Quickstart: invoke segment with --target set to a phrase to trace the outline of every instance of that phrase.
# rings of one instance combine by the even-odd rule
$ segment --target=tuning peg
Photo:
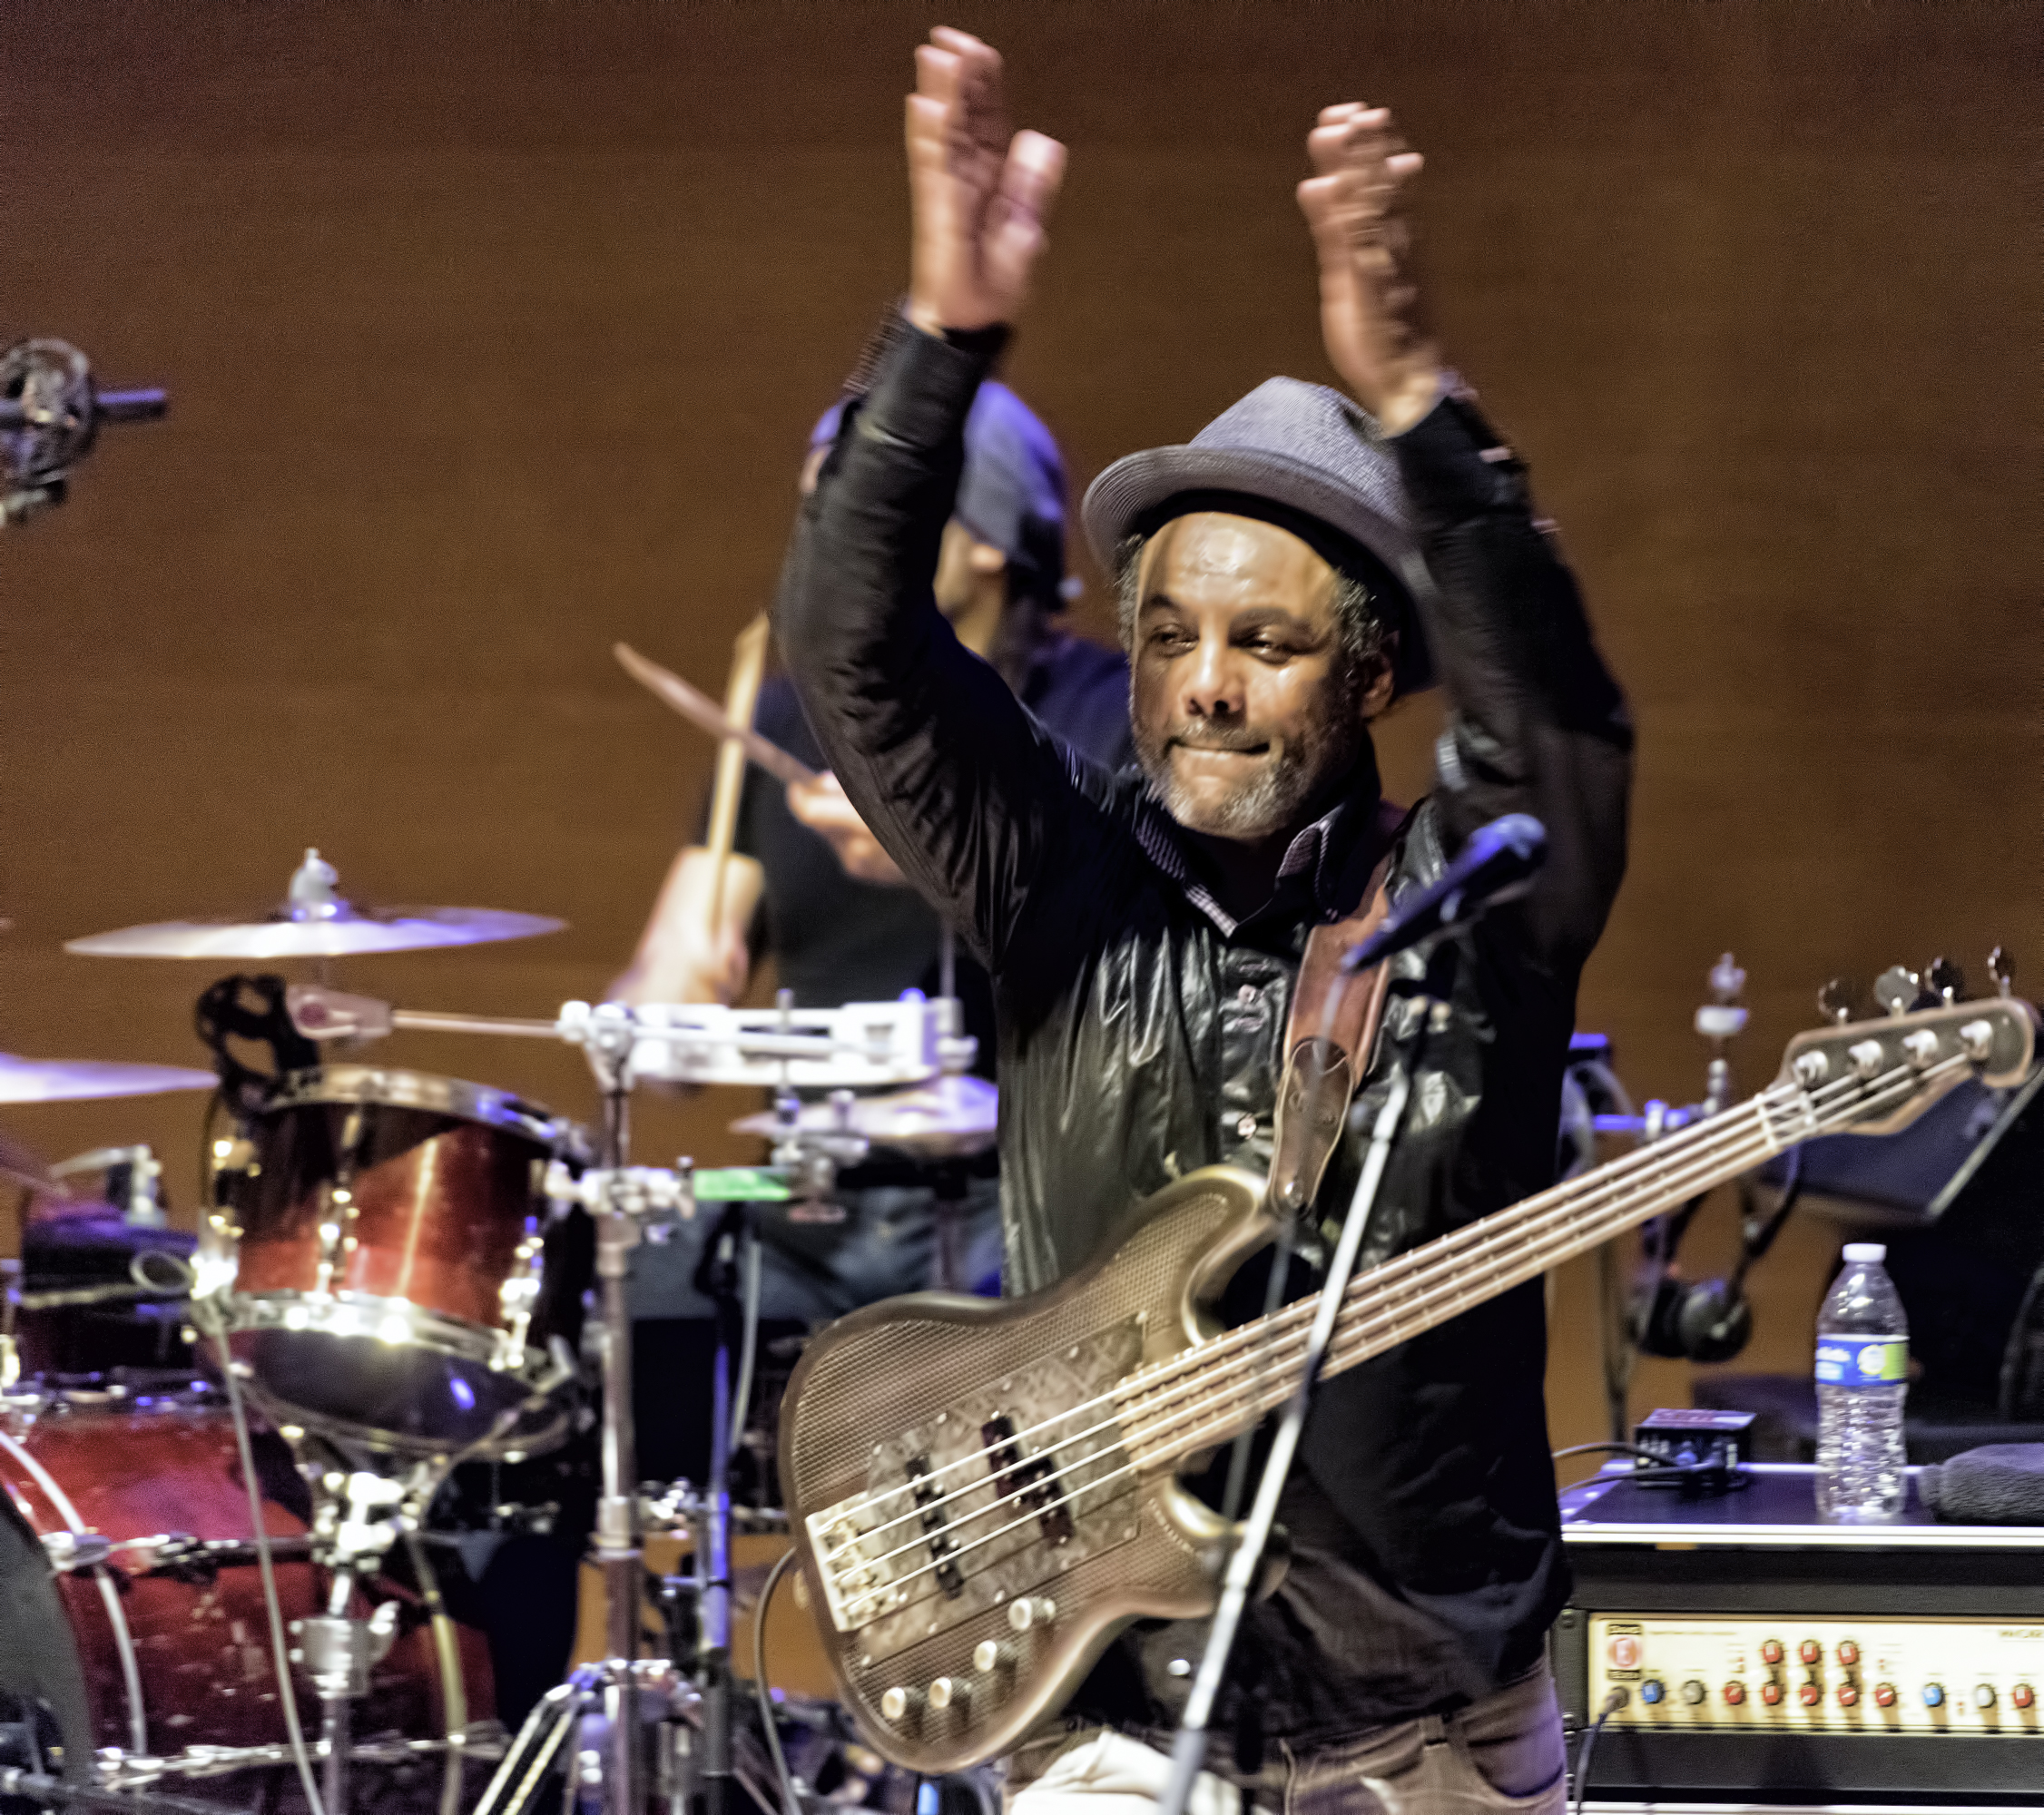
[[[1933,960],[1924,972],[1924,979],[1929,987],[1945,1004],[1949,1006],[1965,998],[1965,980],[1962,969],[1955,961],[1941,956]]]
[[[1988,957],[1988,968],[1995,979],[1999,995],[2005,998],[2013,996],[2014,957],[2004,946],[1997,945]]]
[[[1731,952],[1725,953],[1707,976],[1714,1000],[1696,1008],[1694,1025],[1698,1034],[1718,1044],[1721,1051],[1724,1044],[1744,1029],[1749,1014],[1738,1002],[1746,979],[1746,973],[1737,966]]]
[[[1819,991],[1817,999],[1820,1011],[1829,1020],[1843,1025],[1853,1018],[1860,997],[1859,986],[1851,979],[1843,976],[1832,977]]]
[[[1918,974],[1898,964],[1882,972],[1874,982],[1873,994],[1877,1002],[1892,1017],[1909,1013],[1915,1006],[1921,990],[1921,980]]]
[[[1725,1004],[1734,1004],[1739,1001],[1747,979],[1747,973],[1737,965],[1732,953],[1725,951],[1709,973],[1708,981],[1716,1001]]]

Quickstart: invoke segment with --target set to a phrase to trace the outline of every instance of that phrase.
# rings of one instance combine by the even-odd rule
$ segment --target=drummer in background
[[[833,777],[788,787],[748,767],[725,898],[759,905],[749,919],[717,931],[709,925],[706,849],[689,848],[677,856],[630,966],[611,986],[613,999],[635,1004],[739,1000],[762,952],[800,1007],[893,999],[910,988],[938,995],[940,924],[859,819]],[[1038,719],[1082,756],[1113,770],[1132,760],[1124,655],[1067,633],[1058,621],[1066,601],[1064,466],[1052,435],[1013,391],[991,382],[984,386],[967,422],[965,468],[934,581],[935,600],[964,646],[991,663]],[[840,1172],[833,1197],[847,1214],[836,1224],[762,1219],[766,1249],[762,1312],[770,1320],[817,1324],[876,1300],[932,1284],[934,1191],[927,1172],[908,1157],[876,1149],[867,1163]],[[966,1286],[997,1291],[1001,1238],[992,1153],[969,1164],[958,1232]],[[711,1308],[693,1289],[694,1243],[635,1251],[634,1311],[641,1318],[707,1318]],[[814,769],[824,762],[790,682],[777,675],[762,685],[754,723],[762,733]],[[978,1070],[990,1077],[994,1047],[991,996],[985,973],[960,952],[955,970],[968,1031],[978,1038]],[[842,407],[833,407],[816,425],[800,486],[805,495],[839,428]]]

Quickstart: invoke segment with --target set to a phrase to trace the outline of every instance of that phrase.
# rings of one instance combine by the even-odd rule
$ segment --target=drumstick
[[[743,780],[745,758],[742,742],[733,735],[720,742],[707,846],[712,860],[709,906],[712,935],[721,935],[724,927],[727,885]],[[763,612],[750,622],[734,641],[732,664],[728,676],[723,716],[732,731],[751,732],[771,634],[768,618]]]
[[[614,654],[629,673],[682,715],[741,754],[785,784],[818,780],[818,773],[714,702],[679,676],[639,654],[626,643],[614,644]],[[713,809],[712,827],[712,847],[715,840],[716,822]],[[739,678],[734,652],[733,681]],[[720,761],[719,786],[723,770]],[[764,619],[754,622],[763,627]]]

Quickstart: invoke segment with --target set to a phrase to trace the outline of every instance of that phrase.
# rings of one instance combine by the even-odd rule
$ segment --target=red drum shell
[[[228,1410],[189,1398],[112,1408],[80,1404],[74,1395],[49,1413],[0,1430],[0,1485],[38,1535],[74,1528],[35,1471],[47,1475],[85,1527],[114,1541],[177,1532],[214,1540],[248,1539],[252,1529]],[[117,1551],[104,1579],[113,1581],[142,1688],[148,1751],[162,1757],[195,1745],[248,1746],[285,1741],[259,1570],[251,1561],[179,1573],[126,1574]],[[122,1640],[95,1573],[65,1575],[56,1584],[79,1652],[95,1746],[134,1750]],[[418,1738],[443,1732],[443,1704],[430,1629],[422,1623],[402,1635],[373,1673],[370,1696],[356,1709],[355,1730],[365,1734],[395,1730]],[[321,1612],[326,1575],[305,1561],[279,1561],[275,1573],[285,1623]],[[464,1683],[470,1720],[487,1719],[493,1709],[486,1648],[468,1628],[459,1628]],[[264,1502],[264,1526],[276,1538],[302,1536],[304,1524],[275,1501]],[[300,1678],[297,1686],[300,1716],[311,1735],[319,1731],[318,1700]]]
[[[583,1159],[580,1133],[536,1107],[480,1085],[417,1073],[339,1065],[288,1077],[247,1129],[257,1163],[230,1180],[228,1194],[241,1231],[230,1310],[236,1355],[251,1366],[256,1393],[278,1417],[378,1444],[428,1452],[465,1449],[486,1438],[526,1395],[552,1336],[577,1334],[581,1292],[588,1279],[585,1245],[548,1228],[530,1323],[509,1367],[496,1351],[507,1325],[503,1288],[532,1269],[520,1246],[539,1240],[547,1221],[543,1176],[555,1158]],[[540,1449],[560,1434],[558,1413],[522,1413],[495,1448]]]

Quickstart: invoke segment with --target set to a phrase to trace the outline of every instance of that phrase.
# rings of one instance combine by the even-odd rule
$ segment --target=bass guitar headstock
[[[1872,1134],[1889,1133],[1906,1125],[1957,1084],[1970,1078],[1991,1088],[2010,1088],[2026,1080],[2036,1062],[2039,1016],[2032,1005],[2011,996],[1941,1005],[1805,1032],[1789,1042],[1778,1084],[1797,1087],[1825,1119],[1845,1131]]]

